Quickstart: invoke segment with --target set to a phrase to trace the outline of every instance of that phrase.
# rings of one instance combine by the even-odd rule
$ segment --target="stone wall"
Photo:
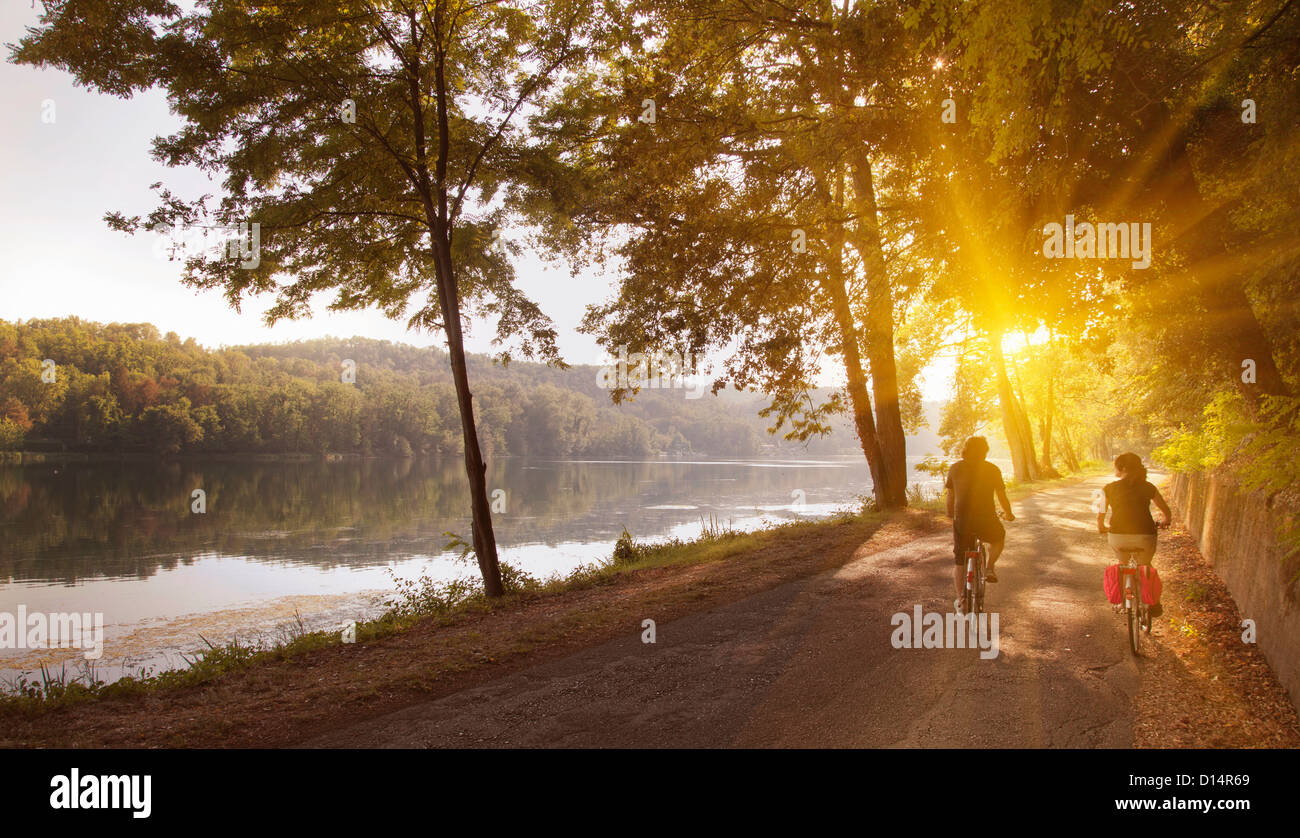
[[[1300,585],[1297,580],[1300,564],[1296,557],[1284,562],[1285,553],[1278,541],[1279,523],[1296,512],[1258,492],[1247,492],[1227,475],[1197,473],[1172,475],[1169,501],[1177,517],[1198,540],[1201,552],[1224,581],[1237,604],[1242,618],[1255,620],[1258,645],[1295,705],[1300,709]]]

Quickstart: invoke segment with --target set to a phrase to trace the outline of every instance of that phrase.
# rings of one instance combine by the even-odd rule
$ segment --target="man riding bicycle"
[[[998,518],[994,502],[995,494],[1009,522],[1014,520],[1000,468],[986,460],[989,449],[988,441],[980,435],[968,439],[963,446],[961,459],[950,468],[945,484],[948,515],[953,519],[954,541],[954,580],[956,592],[955,610],[961,612],[961,599],[966,581],[966,563],[964,552],[978,539],[988,543],[988,561],[985,582],[998,582],[993,566],[1004,548],[1005,530]]]

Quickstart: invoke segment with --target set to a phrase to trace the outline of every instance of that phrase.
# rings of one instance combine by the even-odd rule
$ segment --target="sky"
[[[173,133],[182,123],[170,113],[163,93],[155,89],[127,100],[75,87],[71,76],[60,70],[17,66],[4,60],[0,70],[0,152],[0,320],[77,316],[98,322],[148,322],[210,347],[299,340],[325,336],[359,336],[427,346],[443,343],[440,335],[411,331],[377,311],[327,312],[328,297],[320,298],[313,317],[266,326],[261,317],[272,301],[270,297],[247,299],[238,313],[215,291],[200,291],[181,284],[181,261],[167,261],[151,232],[132,236],[109,229],[102,217],[110,210],[140,216],[156,208],[156,197],[149,185],[160,181],[182,197],[221,193],[220,185],[196,170],[166,168],[149,156],[153,137]],[[614,291],[616,276],[587,272],[575,277],[568,269],[524,252],[516,262],[518,284],[555,323],[561,355],[572,364],[602,364],[607,360],[592,336],[577,331],[587,306],[604,300]],[[38,20],[39,10],[19,0],[0,4],[0,44],[14,44]],[[472,352],[491,352],[491,325],[471,322],[465,348]],[[927,370],[922,392],[935,399],[946,389],[947,374],[939,368]],[[828,372],[827,385],[840,377]]]
[[[109,211],[143,215],[157,206],[150,184],[161,181],[181,195],[220,194],[220,186],[197,170],[169,169],[150,158],[151,139],[177,130],[181,121],[169,113],[164,93],[156,89],[126,100],[78,88],[64,71],[12,65],[6,60],[0,67],[0,105],[7,117],[0,125],[0,315],[9,320],[73,315],[104,322],[147,322],[210,346],[356,335],[428,346],[441,341],[428,333],[413,332],[377,311],[327,312],[325,296],[312,319],[265,326],[260,316],[272,304],[269,297],[245,302],[242,313],[232,310],[217,291],[197,291],[180,283],[181,263],[157,256],[153,233],[131,236],[108,229],[102,216]],[[602,357],[593,337],[576,333],[586,305],[609,296],[612,279],[596,275],[573,277],[567,269],[524,255],[516,266],[521,286],[555,321],[563,354],[569,362],[596,363]],[[15,43],[40,14],[20,0],[0,4],[0,43]],[[473,323],[467,349],[478,352],[491,351],[492,329]]]

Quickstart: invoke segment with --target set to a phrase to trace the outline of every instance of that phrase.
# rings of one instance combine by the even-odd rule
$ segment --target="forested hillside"
[[[0,448],[99,452],[208,453],[335,453],[392,456],[458,453],[462,442],[446,353],[433,349],[358,338],[210,349],[147,324],[101,324],[70,318],[0,323]],[[783,441],[766,433],[759,397],[734,392],[688,399],[684,390],[643,391],[635,400],[614,406],[598,384],[596,367],[553,368],[534,363],[497,364],[487,357],[470,356],[481,435],[490,454],[545,457],[754,456]],[[785,453],[853,451],[852,431],[800,444],[783,443]]]

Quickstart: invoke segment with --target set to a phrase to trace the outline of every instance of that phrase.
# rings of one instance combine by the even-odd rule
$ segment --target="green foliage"
[[[1247,488],[1263,490],[1269,493],[1293,489],[1300,484],[1300,398],[1284,396],[1271,396],[1264,399],[1262,409],[1250,435],[1240,448],[1240,473]]]
[[[482,580],[476,577],[457,577],[444,581],[436,580],[427,571],[414,579],[400,579],[389,569],[396,591],[389,601],[387,617],[398,621],[427,616],[447,615],[472,603],[485,603],[487,599]],[[542,583],[531,574],[505,561],[498,561],[504,594],[522,594],[537,591]],[[458,559],[461,563],[469,563],[472,547],[455,536],[448,549],[464,548]]]
[[[1262,492],[1270,496],[1285,492],[1294,503],[1296,486],[1300,484],[1300,398],[1288,396],[1264,396],[1255,416],[1251,417],[1243,400],[1235,391],[1219,392],[1204,411],[1204,420],[1197,429],[1181,431],[1155,452],[1157,461],[1174,471],[1191,472],[1225,469],[1237,478],[1245,489]],[[1300,553],[1300,516],[1286,513],[1286,504],[1279,506],[1278,537],[1288,559]]]
[[[616,565],[625,565],[632,564],[640,560],[646,554],[643,546],[637,544],[628,530],[624,528],[615,545],[612,556],[612,562]]]
[[[261,220],[267,233],[260,266],[187,262],[188,282],[223,290],[232,304],[251,294],[275,294],[271,318],[301,315],[314,295],[333,291],[335,309],[377,307],[433,330],[461,304],[496,318],[497,338],[554,361],[555,331],[516,286],[510,260],[487,245],[510,219],[533,225],[547,250],[618,265],[619,290],[584,321],[604,345],[727,355],[713,383],[763,389],[773,430],[799,441],[824,435],[847,408],[854,411],[871,462],[871,436],[919,421],[915,376],[956,332],[986,343],[962,356],[940,430],[948,456],[968,434],[1000,426],[1026,479],[1059,456],[1069,471],[1129,447],[1178,470],[1233,466],[1250,486],[1275,491],[1295,483],[1296,392],[1300,389],[1300,270],[1293,239],[1300,222],[1300,98],[1294,95],[1299,4],[1250,0],[1114,4],[1103,0],[1017,0],[758,4],[728,0],[496,3],[434,0],[413,16],[397,1],[257,6],[219,0],[190,9],[152,0],[104,0],[106,15],[73,1],[52,3],[12,51],[16,63],[64,68],[81,84],[120,97],[156,86],[166,89],[184,128],[154,145],[161,163],[204,166],[226,175],[219,207],[162,192],[148,219],[109,215],[111,225],[132,232],[150,223]],[[337,384],[333,355],[308,364],[273,351],[233,353],[222,371],[176,338],[166,341],[183,363],[154,363],[123,348],[72,361],[78,341],[31,347],[0,323],[0,449],[32,443],[83,450],[351,452],[406,456],[457,450],[456,401],[436,374],[376,376],[352,390]],[[729,417],[652,409],[615,413],[585,390],[553,379],[516,387],[505,376],[476,394],[487,452],[563,458],[755,452],[758,438]],[[1082,220],[1151,220],[1158,247],[1149,266],[1043,259],[1037,231],[1070,213]],[[995,394],[987,385],[1002,336],[1052,335],[1008,357]],[[847,376],[844,391],[813,387],[837,358]],[[40,359],[56,356],[64,373],[54,385],[40,381]],[[358,105],[355,124],[333,118],[344,94]],[[160,342],[155,329],[125,326],[138,346]],[[655,100],[660,118],[647,124],[636,117],[644,99]],[[1261,108],[1256,123],[1241,120],[1245,95]],[[956,122],[936,120],[945,97],[955,103]],[[1245,359],[1259,366],[1256,381],[1240,378]],[[899,444],[875,449],[901,460]]]
[[[123,452],[165,454],[355,454],[404,458],[461,453],[462,437],[446,353],[381,341],[324,339],[299,343],[206,350],[193,341],[167,340],[148,324],[99,324],[69,318],[0,323],[0,450]],[[558,370],[534,363],[493,364],[489,359],[471,356],[480,433],[488,454],[552,458],[637,459],[661,455],[752,456],[759,451],[758,397],[750,397],[740,415],[712,398],[689,400],[679,391],[665,391],[614,407],[607,404],[592,367]],[[56,382],[41,382],[41,360],[55,360]],[[357,364],[355,384],[340,382],[345,358]]]
[[[525,571],[505,561],[499,562],[503,588],[506,594],[514,594],[525,593],[537,590],[541,584],[537,578]]]
[[[413,580],[394,578],[396,593],[390,601],[390,613],[397,618],[441,614],[445,614],[471,601],[482,597],[483,588],[480,580],[465,578],[456,578],[446,581],[435,580],[426,573]]]
[[[981,358],[984,363],[978,363],[972,354],[962,352],[955,367],[953,381],[952,396],[944,405],[938,430],[942,440],[943,452],[950,458],[958,455],[965,440],[974,435],[993,419],[996,407],[993,381],[987,359]],[[934,463],[927,461],[926,470],[938,476],[946,475],[946,469],[942,473],[933,471]]]
[[[757,388],[771,399],[762,414],[782,439],[807,441],[833,431],[837,417],[879,415],[856,425],[861,445],[882,485],[904,468],[901,445],[904,428],[917,428],[922,412],[915,378],[936,347],[931,319],[918,318],[919,328],[895,329],[924,298],[928,275],[916,264],[895,258],[914,234],[904,214],[880,211],[877,204],[912,201],[912,160],[895,144],[917,121],[916,93],[929,69],[914,40],[890,14],[897,7],[802,2],[775,10],[742,3],[692,0],[685,3],[634,3],[635,16],[618,35],[637,44],[634,56],[621,55],[574,79],[553,99],[541,123],[572,165],[565,185],[577,198],[565,207],[601,259],[617,255],[621,282],[611,300],[590,308],[584,325],[605,347],[672,348],[697,356],[711,352],[724,359],[710,373],[713,387]],[[652,125],[628,116],[628,104],[655,101],[661,112]],[[844,388],[815,386],[832,369],[845,375]],[[889,503],[901,502],[902,484],[889,487]]]
[[[15,450],[20,448],[25,438],[25,429],[19,424],[5,417],[0,417],[0,450]]]
[[[1155,450],[1153,455],[1157,463],[1174,471],[1193,472],[1212,470],[1220,466],[1235,453],[1251,427],[1244,416],[1242,399],[1234,392],[1221,392],[1205,407],[1203,425],[1193,430],[1180,430],[1166,443]]]
[[[915,466],[915,470],[928,474],[937,479],[942,479],[946,477],[953,463],[949,460],[945,459],[940,459],[933,455],[929,455]]]

